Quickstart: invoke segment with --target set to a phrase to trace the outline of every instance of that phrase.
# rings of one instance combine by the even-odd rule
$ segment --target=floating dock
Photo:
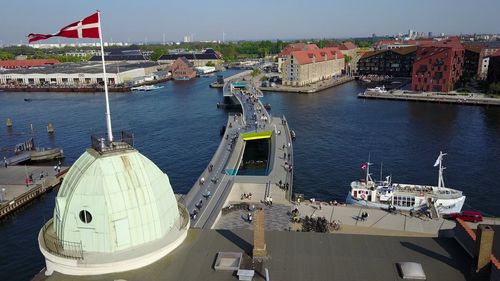
[[[425,93],[406,91],[398,90],[396,91],[381,92],[367,91],[359,94],[357,98],[372,99],[395,100],[403,101],[426,102],[454,104],[469,105],[484,106],[500,106],[500,98],[489,98],[482,94],[467,94],[463,95],[459,94],[451,94]]]

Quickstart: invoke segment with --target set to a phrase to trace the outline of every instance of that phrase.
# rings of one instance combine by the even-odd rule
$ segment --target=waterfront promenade
[[[6,168],[0,168],[0,219],[4,218],[19,208],[47,192],[59,184],[68,167],[61,167],[60,172],[54,170],[52,166],[9,166]],[[28,184],[26,180],[30,178],[31,174],[31,179]]]
[[[263,209],[266,215],[266,222],[265,229],[268,231],[301,231],[301,223],[292,222],[291,212],[296,208],[299,212],[299,217],[303,219],[307,216],[315,218],[321,217],[325,218],[329,222],[338,222],[340,225],[340,229],[331,232],[337,233],[394,236],[429,237],[448,236],[452,235],[451,231],[456,225],[455,221],[441,218],[435,219],[430,219],[426,217],[414,217],[407,213],[402,212],[390,213],[384,210],[367,208],[349,205],[340,205],[335,206],[326,202],[319,202],[311,203],[309,200],[300,204],[289,204],[266,206],[260,204],[255,206]],[[216,229],[253,229],[253,225],[244,219],[249,210],[243,209],[236,209],[227,213],[222,216],[214,227]],[[493,225],[500,225],[500,218],[489,217],[485,217],[482,223]],[[361,213],[366,212],[370,215],[364,220],[361,219]],[[467,223],[471,228],[475,229],[479,223]]]
[[[238,75],[233,78],[228,78],[224,90],[224,96],[232,96],[242,107],[242,114],[230,114],[227,122],[226,129],[218,148],[212,159],[186,196],[182,198],[192,218],[192,226],[196,228],[211,228],[220,216],[222,208],[235,202],[245,201],[258,203],[268,201],[271,197],[272,203],[283,204],[290,201],[293,188],[293,148],[288,124],[283,117],[273,117],[267,112],[259,98],[262,94],[254,85],[250,84],[244,89],[235,88],[231,87],[231,83],[235,83],[242,80],[242,76]],[[269,151],[266,174],[261,176],[238,175],[238,170],[242,161],[247,141],[253,136],[260,138],[261,133],[268,135],[269,139]]]
[[[306,86],[297,87],[291,86],[278,85],[274,87],[259,87],[259,89],[263,91],[276,92],[287,92],[298,93],[309,94],[319,92],[329,88],[337,86],[354,80],[355,78],[351,76],[343,76],[338,78],[332,78],[328,80],[324,80],[316,82]]]
[[[467,105],[496,106],[500,106],[500,99],[487,97],[483,94],[451,94],[429,93],[422,93],[399,90],[396,90],[382,93],[370,91],[366,91],[359,94],[357,98],[372,99],[399,100],[402,101],[430,102],[437,103],[445,103]]]

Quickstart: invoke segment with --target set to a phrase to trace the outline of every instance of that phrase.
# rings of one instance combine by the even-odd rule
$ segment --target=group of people
[[[278,183],[278,185],[280,188],[281,189],[288,191],[289,187],[289,183],[288,182],[284,183],[283,182],[281,179]]]
[[[241,197],[241,200],[247,199],[251,199],[252,195],[252,193],[243,193]]]
[[[272,206],[273,200],[271,196],[267,196],[264,201],[264,204],[268,206]]]
[[[54,166],[54,171],[57,171],[59,174],[61,170],[61,165],[62,165],[60,161],[59,161],[57,165]]]

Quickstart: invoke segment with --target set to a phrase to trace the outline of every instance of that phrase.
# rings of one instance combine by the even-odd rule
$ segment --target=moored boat
[[[457,213],[461,211],[466,198],[461,191],[444,186],[443,171],[445,169],[442,165],[443,158],[446,154],[441,152],[434,165],[435,167],[439,166],[438,186],[391,183],[391,176],[386,177],[385,181],[373,181],[369,171],[371,163],[366,163],[362,165],[362,169],[367,172],[364,180],[352,181],[350,190],[345,201],[349,204],[358,205],[373,208],[394,209],[402,211],[414,212],[427,211],[443,214]]]
[[[368,92],[381,93],[385,93],[388,91],[384,88],[386,87],[384,86],[381,87],[369,88],[368,87],[366,91]]]
[[[142,86],[136,87],[132,87],[131,90],[134,91],[150,91],[163,88],[163,86],[149,85],[144,85]]]

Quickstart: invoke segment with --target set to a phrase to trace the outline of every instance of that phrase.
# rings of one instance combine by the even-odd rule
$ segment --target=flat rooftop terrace
[[[271,280],[363,280],[378,281],[401,280],[395,264],[399,262],[408,261],[421,263],[428,280],[458,281],[469,280],[466,275],[470,270],[472,260],[456,241],[451,238],[392,237],[362,235],[328,234],[279,231],[266,232],[267,247],[270,258],[262,263],[252,264],[249,257],[252,250],[252,232],[247,230],[212,230],[190,229],[188,236],[183,244],[166,257],[151,265],[141,269],[120,273],[90,277],[80,276],[67,276],[56,273],[49,277],[44,276],[43,271],[33,279],[50,281],[69,280],[81,281],[120,280],[135,281],[152,280],[219,280],[238,280],[232,271],[215,271],[213,268],[217,252],[243,252],[243,264],[255,268],[256,274],[253,280],[263,280],[264,268],[268,269]]]

